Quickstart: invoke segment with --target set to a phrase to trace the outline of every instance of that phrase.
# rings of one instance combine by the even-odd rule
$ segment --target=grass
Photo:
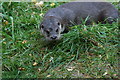
[[[87,26],[83,24],[77,26],[73,26],[69,32],[63,35],[62,39],[56,43],[52,43],[46,42],[42,40],[43,37],[40,32],[39,28],[39,24],[41,21],[43,16],[40,16],[43,14],[49,9],[57,6],[61,4],[56,2],[55,5],[51,5],[51,3],[44,3],[44,4],[41,8],[39,7],[35,7],[35,3],[25,3],[19,2],[15,3],[3,2],[4,3],[0,3],[2,10],[2,33],[2,41],[1,39],[2,47],[2,78],[119,78],[118,64],[118,60],[120,57],[118,49],[119,45],[119,39],[118,32],[119,34],[118,26],[117,22],[116,22],[112,24],[97,24],[91,25],[92,27]],[[116,2],[115,5],[117,4]]]

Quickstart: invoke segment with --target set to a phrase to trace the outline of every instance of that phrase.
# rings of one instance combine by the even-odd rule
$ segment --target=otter
[[[82,21],[87,19],[86,24],[88,24],[88,25],[92,23],[93,22],[99,23],[97,22],[105,23],[107,22],[111,24],[118,19],[118,11],[111,3],[105,2],[68,2],[70,3],[66,3],[59,6],[55,8],[53,8],[47,11],[48,12],[44,15],[43,20],[40,25],[40,29],[43,35],[45,36],[46,40],[52,41],[57,40],[59,40],[61,37],[61,33],[64,33],[62,32],[67,31],[67,26],[69,26],[74,23],[76,25],[82,24]]]

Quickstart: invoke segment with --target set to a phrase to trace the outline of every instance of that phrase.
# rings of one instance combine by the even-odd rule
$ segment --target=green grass
[[[52,43],[46,42],[42,40],[43,37],[40,32],[39,28],[39,24],[42,20],[42,16],[40,16],[41,13],[45,13],[48,9],[55,7],[63,3],[56,3],[55,6],[51,7],[50,4],[52,3],[44,3],[44,4],[41,8],[37,8],[35,7],[35,3],[21,3],[23,2],[17,3],[13,3],[6,2],[8,3],[1,3],[2,13],[3,18],[2,21],[3,26],[2,27],[2,41],[1,39],[2,47],[2,77],[5,78],[72,78],[119,78],[118,75],[118,58],[120,58],[120,57],[118,49],[119,45],[119,39],[118,32],[119,34],[118,26],[117,22],[116,22],[112,24],[101,24],[89,25],[93,27],[90,27],[83,24],[77,26],[73,26],[69,32],[63,35],[62,39],[56,43]]]

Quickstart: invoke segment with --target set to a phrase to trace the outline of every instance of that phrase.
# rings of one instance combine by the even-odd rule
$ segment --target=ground
[[[97,24],[93,23],[93,25],[88,26],[83,24],[71,27],[70,31],[67,33],[63,34],[63,36],[61,40],[53,43],[50,43],[43,40],[44,37],[41,35],[39,27],[39,23],[40,23],[42,19],[44,14],[48,9],[53,8],[63,3],[56,2],[54,3],[50,2],[37,4],[38,3],[32,2],[1,2],[0,5],[1,5],[2,15],[2,31],[1,29],[2,36],[1,40],[2,48],[2,77],[5,78],[120,78],[118,68],[119,68],[118,64],[118,60],[120,57],[118,49],[119,45],[119,37],[118,35],[119,31],[118,27],[118,23],[116,22],[112,24],[100,24],[102,23]],[[117,9],[118,8],[120,10],[119,6],[116,5],[119,3],[113,3]]]

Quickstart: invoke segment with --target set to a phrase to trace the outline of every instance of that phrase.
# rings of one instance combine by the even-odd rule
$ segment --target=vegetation
[[[39,25],[42,19],[44,13],[49,9],[58,6],[64,3],[57,3],[59,2],[51,3],[50,2],[44,3],[40,3],[40,4],[28,2],[24,3],[20,2],[14,3],[16,2],[2,2],[1,4],[0,2],[2,13],[2,41],[1,39],[2,47],[2,70],[3,72],[2,77],[5,78],[119,78],[118,75],[118,58],[120,58],[119,51],[118,52],[119,43],[119,39],[118,32],[119,34],[118,26],[117,22],[116,22],[112,24],[96,24],[90,25],[88,26],[83,24],[71,27],[71,30],[67,33],[63,34],[63,36],[61,40],[53,43],[53,42],[50,43],[45,41],[42,39],[43,37],[40,32]],[[117,5],[117,2],[113,4]],[[120,8],[116,6],[116,7],[120,9]]]

